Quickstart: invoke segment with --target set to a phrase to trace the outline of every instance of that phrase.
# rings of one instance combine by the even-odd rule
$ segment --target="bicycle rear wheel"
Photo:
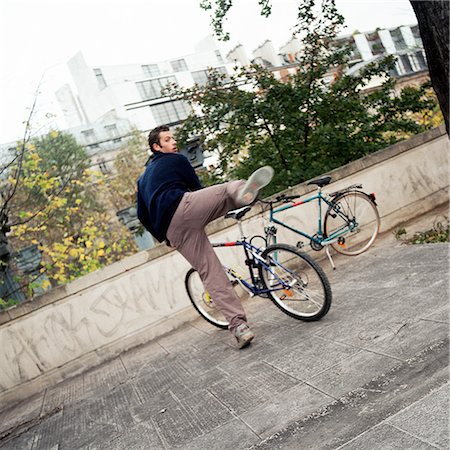
[[[331,305],[332,295],[330,284],[325,274],[319,265],[308,255],[299,251],[294,247],[283,244],[275,244],[266,248],[262,254],[266,264],[260,266],[259,270],[260,276],[269,292],[270,297],[277,307],[290,316],[303,321],[317,321],[327,314]]]
[[[373,200],[365,193],[358,191],[350,191],[336,197],[332,204],[328,209],[324,221],[324,233],[325,237],[329,237],[333,235],[342,233],[336,242],[330,244],[337,252],[345,255],[352,256],[360,254],[367,250],[373,243],[378,234],[380,226],[380,217],[376,206]]]
[[[213,300],[205,289],[198,273],[195,269],[191,268],[187,273],[185,279],[185,285],[190,301],[196,310],[206,321],[215,326],[222,329],[227,329],[229,324],[220,311],[216,307]]]

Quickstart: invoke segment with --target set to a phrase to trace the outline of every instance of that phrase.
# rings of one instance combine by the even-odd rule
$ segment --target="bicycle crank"
[[[310,240],[310,244],[311,248],[315,251],[319,251],[323,249],[323,245],[316,241],[315,239],[319,239],[318,238],[317,234],[312,237],[314,238]]]

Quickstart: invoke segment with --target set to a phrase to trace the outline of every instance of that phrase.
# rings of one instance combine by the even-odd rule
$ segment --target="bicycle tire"
[[[366,251],[374,242],[379,232],[380,226],[380,219],[377,207],[372,198],[366,193],[359,191],[348,191],[336,197],[327,210],[324,221],[324,238],[328,237],[337,231],[346,228],[355,227],[341,236],[339,240],[331,244],[332,248],[337,252],[349,256],[353,256],[358,255]],[[349,219],[349,220],[343,218],[340,212]]]
[[[187,273],[185,277],[185,287],[189,298],[193,306],[200,316],[212,325],[222,329],[227,329],[229,324],[220,312],[216,308],[213,302],[205,290],[199,276],[198,272],[192,267]]]
[[[266,289],[270,289],[268,294],[274,304],[286,314],[296,319],[304,321],[317,321],[326,315],[331,307],[332,299],[332,291],[327,277],[320,266],[308,255],[289,245],[283,244],[275,244],[266,248],[261,255],[269,267],[259,266],[259,275],[264,284]],[[289,284],[290,289],[283,289],[280,279]]]

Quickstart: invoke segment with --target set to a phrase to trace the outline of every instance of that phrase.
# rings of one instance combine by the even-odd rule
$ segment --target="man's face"
[[[160,144],[154,144],[155,147],[156,145],[156,150],[161,152],[164,153],[173,153],[177,152],[177,148],[176,141],[170,131],[162,131],[159,136],[159,138]]]

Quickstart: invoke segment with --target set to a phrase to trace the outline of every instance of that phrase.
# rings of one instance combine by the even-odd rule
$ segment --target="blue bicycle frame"
[[[282,289],[289,289],[292,287],[280,278],[270,267],[270,262],[269,264],[261,257],[262,249],[255,246],[244,239],[232,242],[218,243],[212,243],[212,247],[226,247],[243,246],[246,257],[245,264],[248,266],[251,280],[251,283],[248,282],[238,274],[231,268],[223,266],[225,271],[234,279],[240,283],[250,292],[254,295],[268,294],[268,292],[275,291]],[[265,289],[257,286],[260,280],[255,274],[253,270],[259,267],[261,266],[270,272],[280,284],[273,288]],[[293,272],[275,260],[273,262],[280,267],[291,274]]]

